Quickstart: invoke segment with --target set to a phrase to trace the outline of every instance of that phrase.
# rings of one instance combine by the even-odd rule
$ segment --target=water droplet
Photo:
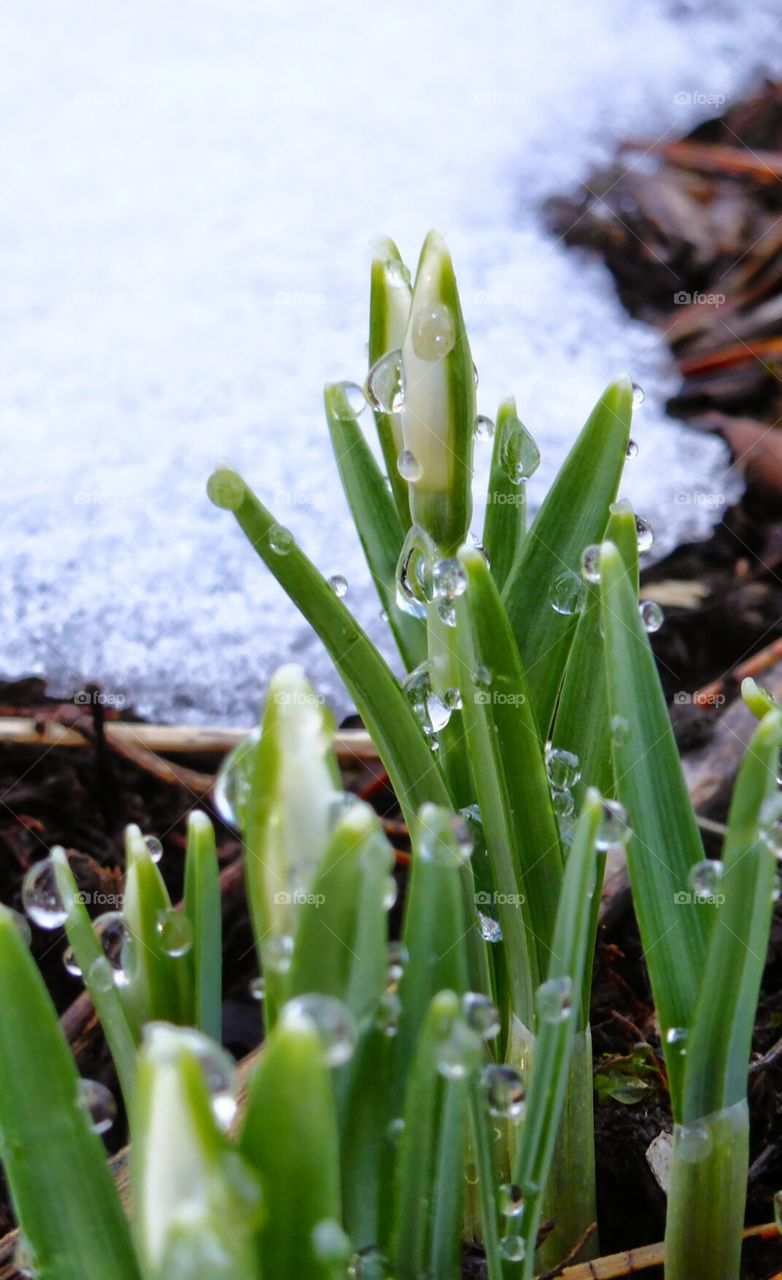
[[[579,612],[583,605],[585,597],[585,586],[581,577],[570,571],[566,571],[558,577],[551,586],[549,593],[549,600],[555,611],[566,616],[571,616]]]
[[[391,1120],[387,1129],[387,1137],[389,1142],[394,1146],[398,1144],[404,1132],[405,1126],[405,1122],[402,1117],[398,1117]]]
[[[611,738],[613,745],[622,745],[628,742],[631,735],[630,726],[627,720],[621,715],[616,715],[612,717],[610,724]]]
[[[95,959],[89,966],[86,982],[87,987],[102,993],[110,991],[114,985],[117,985],[120,975],[113,967],[106,957],[102,956]]]
[[[525,1203],[522,1188],[515,1184],[510,1183],[499,1186],[499,1209],[503,1217],[510,1218],[520,1217],[523,1212]]]
[[[495,424],[492,419],[484,415],[478,415],[475,420],[474,427],[475,438],[481,441],[487,441],[492,439],[495,431]]]
[[[499,462],[510,482],[519,486],[532,476],[539,466],[541,457],[540,452],[532,436],[521,421],[516,416],[510,416],[503,421],[499,446]]]
[[[192,949],[194,938],[192,923],[188,917],[181,912],[172,908],[159,911],[156,922],[156,930],[163,949],[170,957],[182,957]]]
[[[216,810],[225,823],[240,830],[244,828],[247,808],[251,792],[250,778],[255,756],[255,750],[260,738],[260,731],[256,729],[226,756],[218,772],[215,783],[213,797]]]
[[[249,993],[252,999],[258,1002],[262,1002],[265,996],[265,983],[262,976],[257,976],[250,981],[248,988]]]
[[[706,902],[714,898],[719,892],[720,882],[724,869],[721,861],[705,859],[692,866],[689,873],[689,884],[697,901]]]
[[[411,483],[417,482],[422,477],[422,468],[418,461],[410,450],[404,449],[399,455],[397,461],[397,468],[399,473],[402,478]]]
[[[647,633],[652,634],[658,631],[662,625],[664,620],[664,616],[662,608],[655,601],[645,600],[639,605],[639,611],[642,623]]]
[[[338,598],[342,598],[347,594],[348,588],[348,583],[345,577],[341,575],[333,575],[328,579],[328,583],[333,592]]]
[[[595,845],[597,851],[605,851],[625,841],[629,833],[628,818],[623,806],[617,801],[613,800],[603,801],[603,809],[601,823]]]
[[[293,548],[295,544],[294,537],[290,530],[279,524],[273,524],[269,530],[268,537],[271,550],[278,555],[287,555]]]
[[[388,1272],[388,1259],[374,1246],[368,1246],[355,1256],[348,1268],[347,1273],[348,1280],[386,1280]]]
[[[645,401],[645,393],[642,387],[638,383],[634,382],[632,384],[632,402],[634,407],[639,407]]]
[[[405,945],[401,941],[396,940],[389,942],[388,951],[388,970],[389,982],[393,985],[398,983],[401,979],[406,965],[409,959],[409,954]]]
[[[356,1023],[349,1009],[336,998],[317,994],[309,994],[294,998],[284,1006],[282,1016],[288,1023],[304,1019],[314,1026],[322,1042],[327,1065],[334,1067],[341,1066],[351,1058],[355,1048],[357,1037]]]
[[[405,377],[401,350],[396,349],[381,357],[370,369],[365,385],[365,395],[370,404],[375,410],[385,413],[399,413],[403,407],[405,392]]]
[[[651,526],[642,516],[636,516],[635,518],[638,554],[641,556],[646,555],[652,548],[654,541],[654,534]]]
[[[293,939],[290,935],[283,934],[278,937],[268,938],[263,947],[263,957],[265,965],[268,969],[277,974],[284,975],[289,971],[292,962],[294,946]]]
[[[219,464],[207,481],[207,495],[210,501],[218,508],[235,512],[241,505],[247,490],[244,482],[241,478],[232,468],[225,464]]]
[[[398,887],[396,881],[393,876],[389,876],[386,881],[383,897],[383,907],[386,911],[390,911],[394,906],[397,900],[398,894]]]
[[[635,440],[631,439],[628,442],[626,453],[626,459],[631,460],[638,456],[638,446]]]
[[[546,762],[549,779],[551,784],[554,788],[561,789],[573,787],[579,782],[581,776],[580,763],[578,756],[571,752],[560,748],[549,748],[546,753]]]
[[[487,690],[491,687],[492,675],[488,668],[482,665],[476,667],[471,676],[472,682],[477,688]]]
[[[455,606],[449,601],[443,600],[439,600],[437,606],[438,615],[443,623],[450,627],[456,627],[457,618]]]
[[[13,1256],[13,1264],[18,1274],[31,1280],[36,1275],[37,1258],[30,1244],[23,1235],[18,1234]]]
[[[679,1027],[671,1027],[666,1031],[665,1038],[665,1043],[676,1057],[682,1058],[686,1055],[689,1033],[687,1028]]]
[[[389,259],[385,265],[386,280],[392,286],[396,288],[406,288],[410,286],[411,282],[411,275],[409,270],[404,263],[397,259]]]
[[[451,601],[460,596],[467,590],[467,574],[457,558],[448,558],[436,562],[432,569],[432,589],[434,597],[440,600]]]
[[[581,573],[583,578],[590,583],[596,584],[600,582],[600,546],[596,544],[591,544],[582,552],[581,561]]]
[[[710,1153],[712,1146],[712,1137],[707,1127],[697,1121],[696,1123],[676,1127],[676,1152],[679,1158],[689,1163],[696,1163],[706,1158]]]
[[[323,1219],[316,1224],[312,1231],[312,1246],[313,1252],[318,1261],[328,1266],[345,1265],[352,1254],[351,1242],[337,1221],[333,1219]]]
[[[52,857],[47,857],[29,868],[22,882],[21,897],[25,912],[33,922],[40,927],[49,930],[59,928],[65,923],[68,913],[57,884],[55,865]]]
[[[163,855],[163,846],[160,840],[154,835],[144,836],[144,843],[151,859],[155,864],[159,863]]]
[[[501,1238],[499,1246],[502,1257],[509,1262],[522,1262],[525,1256],[525,1244],[523,1238],[518,1235],[511,1235]]]
[[[436,1049],[436,1063],[438,1072],[447,1079],[464,1079],[480,1059],[482,1051],[480,1038],[459,1018],[448,1018],[440,1031]]]
[[[427,605],[432,597],[432,567],[435,550],[431,541],[419,527],[415,526],[409,530],[402,548],[396,570],[396,597],[398,607],[410,615],[421,618],[426,617]]]
[[[499,943],[503,940],[503,934],[501,926],[499,922],[479,911],[478,913],[480,932],[484,940],[492,944]]]
[[[413,320],[412,337],[413,350],[418,358],[427,362],[433,362],[446,356],[455,345],[455,326],[450,310],[443,304],[420,307]]]
[[[78,1103],[90,1118],[93,1131],[97,1134],[102,1135],[112,1127],[117,1115],[117,1106],[116,1101],[111,1091],[99,1082],[87,1079],[80,1079],[78,1086]]]
[[[82,973],[81,969],[76,959],[75,954],[72,947],[69,946],[63,953],[63,964],[66,971],[70,976],[77,978],[82,978]]]
[[[465,1020],[469,1028],[477,1033],[485,1040],[492,1040],[499,1034],[501,1027],[500,1017],[498,1011],[490,998],[480,993],[470,992],[462,997],[462,1009]]]
[[[544,1022],[553,1023],[564,1021],[569,1017],[572,1009],[572,982],[569,976],[547,979],[538,989],[535,998],[536,1008],[539,1019]]]
[[[513,1068],[500,1064],[490,1064],[484,1068],[481,1077],[485,1089],[490,1114],[516,1122],[520,1121],[524,1112],[526,1094],[523,1079]]]
[[[356,416],[360,415],[366,407],[366,401],[364,392],[358,384],[350,381],[344,381],[338,384],[344,396],[351,413]]]
[[[96,918],[93,922],[93,930],[103,950],[104,957],[114,971],[121,971],[126,957],[125,950],[130,937],[129,931],[121,912],[113,911],[104,913]]]
[[[385,992],[380,998],[377,1008],[375,1018],[376,1025],[389,1037],[393,1037],[397,1033],[401,1011],[401,1002],[396,992]]]
[[[558,818],[565,819],[571,817],[575,811],[575,800],[572,792],[568,789],[555,789],[552,789],[552,806],[555,814]]]
[[[456,688],[452,688],[445,691],[443,695],[443,701],[446,707],[451,711],[461,711],[463,704],[461,689]]]

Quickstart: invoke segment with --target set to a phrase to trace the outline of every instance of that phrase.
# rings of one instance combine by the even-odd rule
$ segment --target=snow
[[[509,4],[505,0],[306,4],[299,0],[10,0],[0,9],[2,197],[0,201],[0,433],[5,481],[0,570],[0,669],[6,676],[44,671],[61,690],[76,691],[91,677],[156,719],[251,722],[272,669],[293,653],[342,711],[346,705],[326,657],[226,514],[209,505],[204,486],[215,461],[226,457],[243,472],[326,574],[344,573],[357,617],[377,639],[384,631],[341,497],[322,417],[322,384],[363,374],[370,242],[378,232],[392,234],[411,263],[430,224],[445,232],[454,256],[480,374],[479,408],[491,415],[500,397],[512,392],[545,457],[530,496],[539,498],[605,382],[625,370],[647,390],[635,433],[641,452],[628,467],[627,493],[658,531],[657,547],[707,529],[715,508],[680,501],[683,489],[727,493],[732,484],[723,447],[665,419],[662,404],[674,385],[656,332],[625,317],[602,266],[562,247],[541,228],[539,201],[578,182],[625,135],[655,138],[689,126],[766,70],[780,71],[782,24],[771,3],[638,4],[638,0]]]

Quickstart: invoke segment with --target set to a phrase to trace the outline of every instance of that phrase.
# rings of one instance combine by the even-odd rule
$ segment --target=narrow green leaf
[[[668,1042],[667,1031],[690,1027],[706,955],[707,913],[682,908],[682,895],[686,895],[690,869],[704,857],[702,844],[683,774],[679,755],[649,641],[640,618],[635,590],[618,549],[608,542],[601,549],[600,570],[609,712],[626,722],[629,732],[613,745],[614,770],[619,798],[627,812],[631,830],[626,846],[635,907],[667,1055],[675,1117],[680,1114],[681,1056],[677,1047]]]
[[[502,928],[514,1011],[524,1021],[532,1018],[532,990],[540,979],[552,933],[562,872],[562,856],[542,746],[519,653],[496,586],[480,552],[463,547],[459,557],[468,577],[468,587],[457,603],[457,631],[463,676],[463,715],[496,896],[496,907],[484,913],[496,915]],[[476,684],[474,677],[481,667],[487,676]]]
[[[188,818],[185,876],[185,913],[193,927],[193,962],[196,1027],[219,1042],[222,1034],[222,912],[218,862],[214,829],[207,816],[202,811],[193,811]]]
[[[447,988],[458,993],[466,992],[468,983],[467,948],[468,931],[476,928],[472,918],[465,913],[460,851],[454,834],[453,815],[448,811],[429,805],[423,807],[412,831],[414,850],[406,898],[403,939],[409,958],[400,982],[399,993],[401,1005],[399,1024],[394,1045],[394,1069],[392,1074],[391,1116],[397,1118],[411,1063],[431,1000],[436,993]]]
[[[388,963],[387,912],[385,902],[394,857],[378,820],[370,807],[357,801],[348,807],[336,826],[310,892],[305,895],[296,937],[289,985],[292,996],[316,991],[336,998],[348,1006],[358,1021],[366,1017],[375,1007],[386,987]]]
[[[340,1147],[345,1227],[357,1251],[379,1244],[382,1250],[387,1243],[392,1207],[394,1148],[388,1108],[388,1097],[393,1039],[378,1018],[364,1028],[350,1064],[350,1077],[340,1129]]]
[[[578,1020],[578,1008],[589,941],[592,896],[595,884],[595,846],[602,815],[602,803],[598,792],[589,790],[575,831],[573,843],[567,860],[551,947],[546,983],[538,990],[536,1001],[537,1030],[525,1114],[519,1139],[514,1181],[521,1187],[525,1202],[518,1231],[526,1244],[524,1274],[527,1279],[533,1275],[534,1253],[545,1189],[551,1167],[568,1081],[568,1074]],[[574,1178],[583,1176],[583,1171],[572,1170]]]
[[[110,964],[94,931],[92,922],[79,896],[76,884],[63,849],[53,849],[52,854],[60,893],[69,913],[65,925],[67,936],[108,1043],[128,1110],[131,1106],[136,1064],[137,1034],[128,1017],[126,1008],[113,980]]]
[[[233,514],[252,545],[323,642],[344,681],[383,761],[408,823],[412,823],[417,807],[428,801],[448,805],[448,794],[435,760],[403,692],[383,659],[317,570],[298,548],[280,540],[279,527],[271,514],[242,482],[242,497]],[[282,545],[287,548],[282,555],[273,548]]]
[[[119,1280],[139,1280],[139,1272],[120,1200],[111,1176],[102,1142],[91,1130],[86,1112],[78,1105],[78,1072],[41,976],[8,911],[0,907],[0,998],[3,1010],[3,1029],[0,1038],[0,1154],[10,1186],[19,1224],[33,1254],[36,1274],[41,1280]]]
[[[766,959],[777,873],[776,858],[762,836],[763,809],[778,796],[777,778],[782,735],[782,710],[774,709],[765,714],[750,743],[734,788],[723,852],[723,872],[709,891],[718,896],[694,1023],[689,1037],[685,1068],[683,1120],[688,1122],[732,1106],[746,1097],[748,1063],[760,986]],[[709,903],[694,901],[688,910],[699,914],[709,909]]]
[[[396,592],[396,570],[406,531],[401,522],[392,497],[340,383],[326,386],[325,395],[326,416],[343,487],[372,577],[404,664],[409,671],[424,660],[426,655],[426,636],[423,622],[398,608]]]
[[[264,1053],[249,1087],[246,1113],[240,1136],[240,1151],[261,1177],[265,1192],[266,1218],[257,1233],[258,1260],[263,1275],[279,1280],[332,1280],[333,1268],[318,1257],[313,1246],[313,1230],[323,1220],[341,1221],[338,1136],[332,1089],[323,1047],[313,1022],[301,1015],[286,1017],[285,1011],[265,1045]]]
[[[419,1280],[422,1275],[430,1275],[436,1280],[452,1280],[457,1268],[463,1187],[463,1169],[467,1114],[467,1078],[481,1056],[481,1043],[462,1020],[459,997],[452,991],[440,991],[432,1001],[422,1028],[415,1058],[409,1073],[397,1169],[392,1249],[393,1273],[400,1280]]]
[[[503,599],[527,675],[541,736],[547,736],[577,618],[559,613],[550,605],[550,590],[564,573],[578,573],[583,548],[601,541],[611,503],[615,500],[626,456],[632,411],[632,391],[629,379],[623,377],[607,387],[572,448],[535,519],[503,591]]]
[[[501,403],[497,414],[482,540],[498,590],[502,590],[521,551],[527,530],[526,474],[520,475],[522,469],[526,472],[515,441],[531,440],[518,418],[515,400],[509,397]]]
[[[161,923],[173,909],[167,888],[138,828],[131,825],[126,830],[126,872],[123,917],[129,933],[123,964],[127,977],[122,996],[129,1014],[139,1030],[147,1022],[158,1020],[184,1025],[193,1021],[193,986],[190,954],[172,955],[166,948]]]

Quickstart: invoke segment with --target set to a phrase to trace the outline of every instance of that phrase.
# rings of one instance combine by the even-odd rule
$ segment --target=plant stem
[[[693,1123],[675,1126],[665,1243],[665,1280],[738,1280],[740,1272],[741,1240],[748,1170],[749,1116],[746,1099]]]

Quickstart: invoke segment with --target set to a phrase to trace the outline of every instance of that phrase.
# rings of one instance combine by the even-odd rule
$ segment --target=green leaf
[[[208,817],[202,811],[193,811],[188,818],[185,876],[185,913],[193,927],[193,963],[195,994],[195,1024],[203,1032],[219,1042],[222,1034],[222,912],[219,871],[214,829]]]
[[[448,794],[433,756],[401,688],[383,659],[311,562],[293,545],[281,555],[272,548],[281,544],[274,518],[237,476],[242,487],[241,500],[233,513],[254,548],[321,639],[332,658],[378,750],[408,823],[412,822],[418,807],[428,801],[448,805]]]
[[[79,896],[76,883],[70,870],[64,850],[57,848],[52,851],[59,892],[68,911],[65,926],[68,940],[106,1037],[118,1076],[127,1108],[131,1106],[136,1064],[137,1035],[113,978],[109,962],[94,931],[92,922]]]
[[[611,716],[620,716],[629,728],[625,739],[613,743],[614,768],[619,799],[627,812],[631,829],[626,848],[636,913],[664,1040],[675,1117],[680,1114],[681,1057],[676,1046],[667,1043],[667,1031],[690,1027],[706,955],[707,912],[683,909],[680,896],[687,893],[689,869],[705,857],[649,640],[640,619],[635,586],[615,545],[604,543],[600,558],[601,592],[609,708]]]
[[[531,1277],[541,1210],[555,1148],[568,1082],[568,1075],[579,1014],[578,1008],[590,938],[591,898],[595,884],[595,846],[602,816],[602,803],[598,792],[589,790],[575,831],[573,843],[567,860],[553,935],[546,982],[537,992],[537,1030],[525,1114],[519,1140],[514,1179],[525,1196],[519,1231],[526,1244],[524,1277]],[[572,1169],[572,1179],[583,1177],[583,1170]]]
[[[518,418],[515,400],[509,397],[500,404],[496,424],[483,530],[483,545],[489,560],[493,578],[501,591],[521,551],[527,530],[526,473],[522,478],[517,474],[521,470],[528,471],[519,455],[522,442],[527,449],[534,449],[534,442]]]
[[[419,1280],[424,1274],[436,1280],[453,1280],[458,1264],[467,1116],[467,1079],[481,1055],[481,1042],[463,1021],[459,998],[453,991],[441,991],[433,998],[422,1029],[416,1055],[409,1074],[397,1168],[392,1249],[393,1273],[400,1280]],[[444,1055],[454,1055],[460,1067],[440,1073]]]
[[[782,710],[774,709],[765,714],[750,743],[734,788],[723,852],[723,872],[712,890],[721,899],[713,919],[696,1012],[687,1048],[684,1089],[684,1122],[730,1107],[746,1097],[748,1064],[759,991],[766,959],[777,875],[776,858],[762,836],[764,807],[773,803],[778,794],[777,778],[782,735]],[[690,911],[703,914],[710,904],[693,902]]]
[[[532,990],[540,979],[553,929],[563,865],[559,835],[552,804],[543,750],[519,653],[496,586],[480,552],[463,547],[459,557],[468,577],[468,587],[457,603],[457,631],[463,678],[463,715],[494,886],[497,907],[485,912],[496,916],[502,928],[514,1010],[522,1022],[532,1018]],[[474,673],[484,667],[490,683],[474,683]]]
[[[191,1024],[193,1012],[193,985],[190,953],[175,956],[166,951],[160,921],[173,911],[171,900],[159,870],[152,858],[138,827],[131,825],[126,829],[126,872],[123,916],[129,935],[122,963],[128,979],[121,993],[126,1009],[139,1031],[145,1023],[156,1020],[181,1024]]]
[[[405,906],[403,940],[409,956],[399,986],[401,1010],[394,1046],[394,1068],[392,1076],[391,1116],[398,1118],[401,1100],[416,1047],[433,995],[447,988],[461,994],[468,989],[468,932],[476,928],[475,916],[465,913],[461,857],[454,831],[453,815],[449,811],[428,805],[423,807],[412,832],[414,850]]]
[[[503,591],[503,601],[520,650],[542,738],[548,734],[576,621],[575,617],[559,614],[550,604],[550,590],[563,573],[579,573],[581,554],[585,547],[600,541],[606,524],[610,504],[615,500],[626,456],[632,412],[632,389],[629,379],[623,377],[607,387],[577,439],[539,511]]]
[[[333,448],[345,493],[370,572],[405,666],[410,671],[426,657],[426,634],[422,622],[399,608],[396,593],[396,570],[406,531],[401,522],[392,497],[345,394],[342,383],[326,386],[325,395],[326,415]]]
[[[139,1272],[120,1200],[111,1176],[102,1141],[91,1131],[89,1119],[77,1102],[78,1073],[41,976],[8,911],[0,907],[0,995],[3,1011],[3,1030],[0,1039],[0,1151],[20,1227],[33,1254],[36,1274],[41,1280],[113,1280],[139,1280]]]
[[[292,996],[316,991],[336,998],[348,1006],[358,1021],[366,1017],[375,1007],[386,987],[388,966],[387,911],[385,902],[394,856],[372,808],[357,801],[349,806],[336,826],[312,886],[303,903],[296,937],[289,985]]]
[[[338,1137],[333,1095],[323,1047],[314,1024],[305,1017],[286,1017],[285,1011],[266,1043],[264,1053],[249,1086],[247,1107],[240,1137],[240,1151],[259,1174],[264,1187],[267,1216],[257,1234],[258,1261],[263,1274],[276,1280],[332,1280],[333,1269],[318,1257],[313,1247],[313,1229],[324,1220],[341,1220]]]

